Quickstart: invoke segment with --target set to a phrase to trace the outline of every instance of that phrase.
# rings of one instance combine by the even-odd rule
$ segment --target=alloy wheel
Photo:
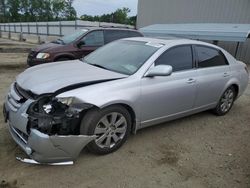
[[[229,111],[233,103],[234,99],[234,91],[232,89],[228,89],[223,95],[221,99],[220,106],[222,112],[225,113]]]
[[[95,129],[94,132],[94,133],[97,137],[95,140],[95,142],[99,147],[104,148],[113,148],[119,141],[123,139],[126,133],[127,127],[127,121],[125,117],[121,114],[116,112],[113,112],[103,116],[97,124]]]

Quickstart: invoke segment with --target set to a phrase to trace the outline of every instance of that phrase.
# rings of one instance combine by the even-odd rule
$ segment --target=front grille
[[[15,83],[11,85],[10,92],[8,94],[8,102],[9,106],[11,109],[11,110],[16,112],[21,106],[28,98],[20,92],[19,91],[17,88],[17,84]]]

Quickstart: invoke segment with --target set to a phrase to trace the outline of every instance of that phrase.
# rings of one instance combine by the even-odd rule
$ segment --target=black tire
[[[65,61],[71,60],[71,59],[66,57],[62,57],[57,59],[56,58],[56,62]]]
[[[222,95],[219,102],[218,103],[215,109],[213,109],[213,111],[216,115],[221,116],[222,116],[228,113],[231,109],[234,103],[234,101],[236,97],[236,91],[234,87],[232,86],[230,86],[230,87],[226,89],[224,93]],[[229,98],[232,98],[232,101],[229,102],[231,102],[230,104],[228,103],[229,106],[226,108],[223,107],[223,101],[224,101],[227,94],[227,93],[231,93],[233,95]]]
[[[113,106],[107,107],[103,109],[92,109],[85,114],[81,122],[80,129],[80,134],[85,135],[97,135],[98,137],[87,145],[87,149],[91,152],[93,153],[102,155],[110,153],[115,151],[121,147],[127,139],[130,133],[131,127],[131,121],[132,123],[131,117],[127,109],[119,105],[115,105]],[[101,120],[106,117],[114,113],[115,113],[124,117],[126,121],[126,131],[125,131],[120,139],[111,147],[101,147],[101,146],[97,144],[99,138],[101,140],[102,135],[104,137],[106,136],[104,134],[112,134],[112,132],[111,133],[106,130],[106,132],[105,133],[95,134],[96,129],[98,129],[101,124]],[[111,137],[111,141],[115,142],[115,141],[112,136],[112,135],[108,135],[105,140],[104,138],[104,143],[106,141],[107,143],[108,136]],[[105,126],[100,129],[110,129],[112,128],[106,128],[106,126]],[[115,134],[121,134],[119,133],[115,133],[113,132],[113,137],[114,135]],[[125,127],[121,128],[125,130]],[[125,126],[125,122],[124,124],[123,126]]]

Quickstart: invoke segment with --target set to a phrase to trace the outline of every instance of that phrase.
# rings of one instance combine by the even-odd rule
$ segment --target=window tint
[[[143,36],[140,33],[132,31],[120,30],[106,30],[105,33],[105,43],[107,43],[111,42],[115,40],[121,39],[123,38],[136,37]]]
[[[201,46],[197,46],[196,49],[198,57],[198,66],[199,68],[208,67],[217,66],[226,65],[228,64],[224,56],[218,50],[206,47]]]
[[[94,31],[88,34],[82,39],[85,43],[84,47],[85,46],[100,46],[104,45],[104,40],[103,31]]]
[[[163,54],[155,61],[155,65],[170,65],[173,67],[173,71],[179,71],[188,69],[192,69],[193,65],[192,51],[191,46],[179,46],[181,47],[176,47],[172,49],[168,50]]]

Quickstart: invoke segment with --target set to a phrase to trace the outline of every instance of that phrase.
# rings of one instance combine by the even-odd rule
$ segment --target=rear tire
[[[92,109],[85,114],[82,120],[80,128],[80,134],[85,135],[95,135],[98,137],[87,145],[87,149],[91,152],[97,154],[101,154],[101,155],[110,153],[115,151],[121,147],[124,144],[128,137],[131,129],[131,117],[128,111],[123,107],[119,105],[115,105],[102,109]]]
[[[222,116],[228,113],[231,109],[234,103],[234,101],[236,97],[236,91],[234,87],[232,86],[230,86],[230,87],[226,89],[226,90],[222,95],[219,102],[216,107],[213,111],[216,115],[221,116]]]

